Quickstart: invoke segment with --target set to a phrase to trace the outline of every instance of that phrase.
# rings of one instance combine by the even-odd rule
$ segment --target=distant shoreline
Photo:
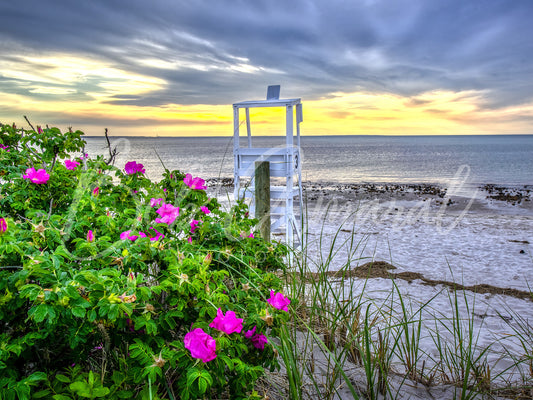
[[[353,220],[355,215],[380,223],[386,218],[391,219],[390,227],[413,225],[419,220],[429,221],[440,226],[439,230],[443,232],[450,230],[466,216],[474,216],[488,220],[495,218],[533,218],[533,189],[524,188],[484,187],[474,192],[472,197],[449,195],[446,189],[437,185],[423,184],[397,184],[393,185],[357,184],[352,185],[336,184],[325,185],[305,182],[303,188],[303,207],[304,221],[317,218],[333,228],[344,222]],[[227,206],[233,203],[233,191],[232,178],[208,180],[208,194]],[[295,213],[299,216],[298,201],[295,201]]]

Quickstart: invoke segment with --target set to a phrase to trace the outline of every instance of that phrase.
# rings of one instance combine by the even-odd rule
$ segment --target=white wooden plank
[[[253,164],[252,164],[247,167],[243,168],[239,168],[238,171],[240,177],[250,177],[254,176],[255,172],[255,169]],[[270,176],[273,177],[285,177],[286,173],[285,166],[281,169],[276,168],[272,168],[272,164],[270,170]]]
[[[270,189],[271,195],[271,199],[285,199],[288,197],[295,197],[299,195],[299,187],[294,187],[288,190],[288,194],[285,187],[275,187],[271,186]],[[239,197],[245,194],[247,199],[254,196],[254,187],[247,187],[245,188],[241,188],[239,192]]]
[[[285,107],[289,105],[296,105],[301,103],[301,98],[296,98],[292,99],[283,99],[261,100],[245,101],[232,104],[235,107],[239,108],[243,108],[250,107],[248,108],[257,107]]]

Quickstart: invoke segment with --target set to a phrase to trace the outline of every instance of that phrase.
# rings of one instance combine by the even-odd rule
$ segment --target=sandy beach
[[[313,238],[322,233],[331,236],[338,232],[341,239],[353,234],[360,243],[362,263],[370,259],[390,262],[401,271],[418,272],[431,279],[451,280],[468,285],[491,284],[524,290],[533,282],[533,262],[531,252],[533,240],[533,191],[526,187],[500,190],[481,188],[472,193],[471,197],[457,196],[445,189],[430,185],[362,185],[349,187],[345,185],[327,186],[314,184],[306,187],[309,243],[312,247]],[[338,253],[338,262],[342,264],[343,253]]]

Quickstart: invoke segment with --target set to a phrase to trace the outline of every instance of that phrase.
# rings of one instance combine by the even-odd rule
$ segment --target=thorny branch
[[[108,130],[109,129],[105,128],[105,137],[107,142],[107,146],[109,153],[110,157],[109,158],[106,162],[107,165],[114,162],[115,157],[118,155],[117,148],[111,149],[111,144],[108,135]]]
[[[47,166],[46,163],[42,157],[29,146],[28,146],[24,143],[23,142],[23,146],[31,153],[41,160],[43,166],[46,170]],[[30,126],[34,132],[37,132],[27,117],[28,116],[24,116],[25,119]],[[33,162],[30,158],[30,162],[33,168]],[[24,134],[24,129],[23,131],[23,136]]]
[[[32,129],[32,131],[33,129],[36,133],[37,131],[33,126],[25,114],[24,117],[27,122]]]

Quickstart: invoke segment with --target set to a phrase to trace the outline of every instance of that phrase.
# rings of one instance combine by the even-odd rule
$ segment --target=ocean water
[[[446,185],[458,177],[472,187],[488,183],[510,186],[533,185],[533,135],[438,136],[301,136],[302,176],[304,181],[330,183],[426,183]],[[149,178],[158,180],[164,168],[177,169],[205,178],[233,176],[233,142],[231,137],[123,137],[111,138],[112,146],[116,146],[120,153],[116,165],[121,167],[129,160],[143,163]],[[105,138],[87,137],[87,151],[91,154],[106,154]],[[253,143],[254,147],[277,147],[284,144],[284,137],[256,137]]]

